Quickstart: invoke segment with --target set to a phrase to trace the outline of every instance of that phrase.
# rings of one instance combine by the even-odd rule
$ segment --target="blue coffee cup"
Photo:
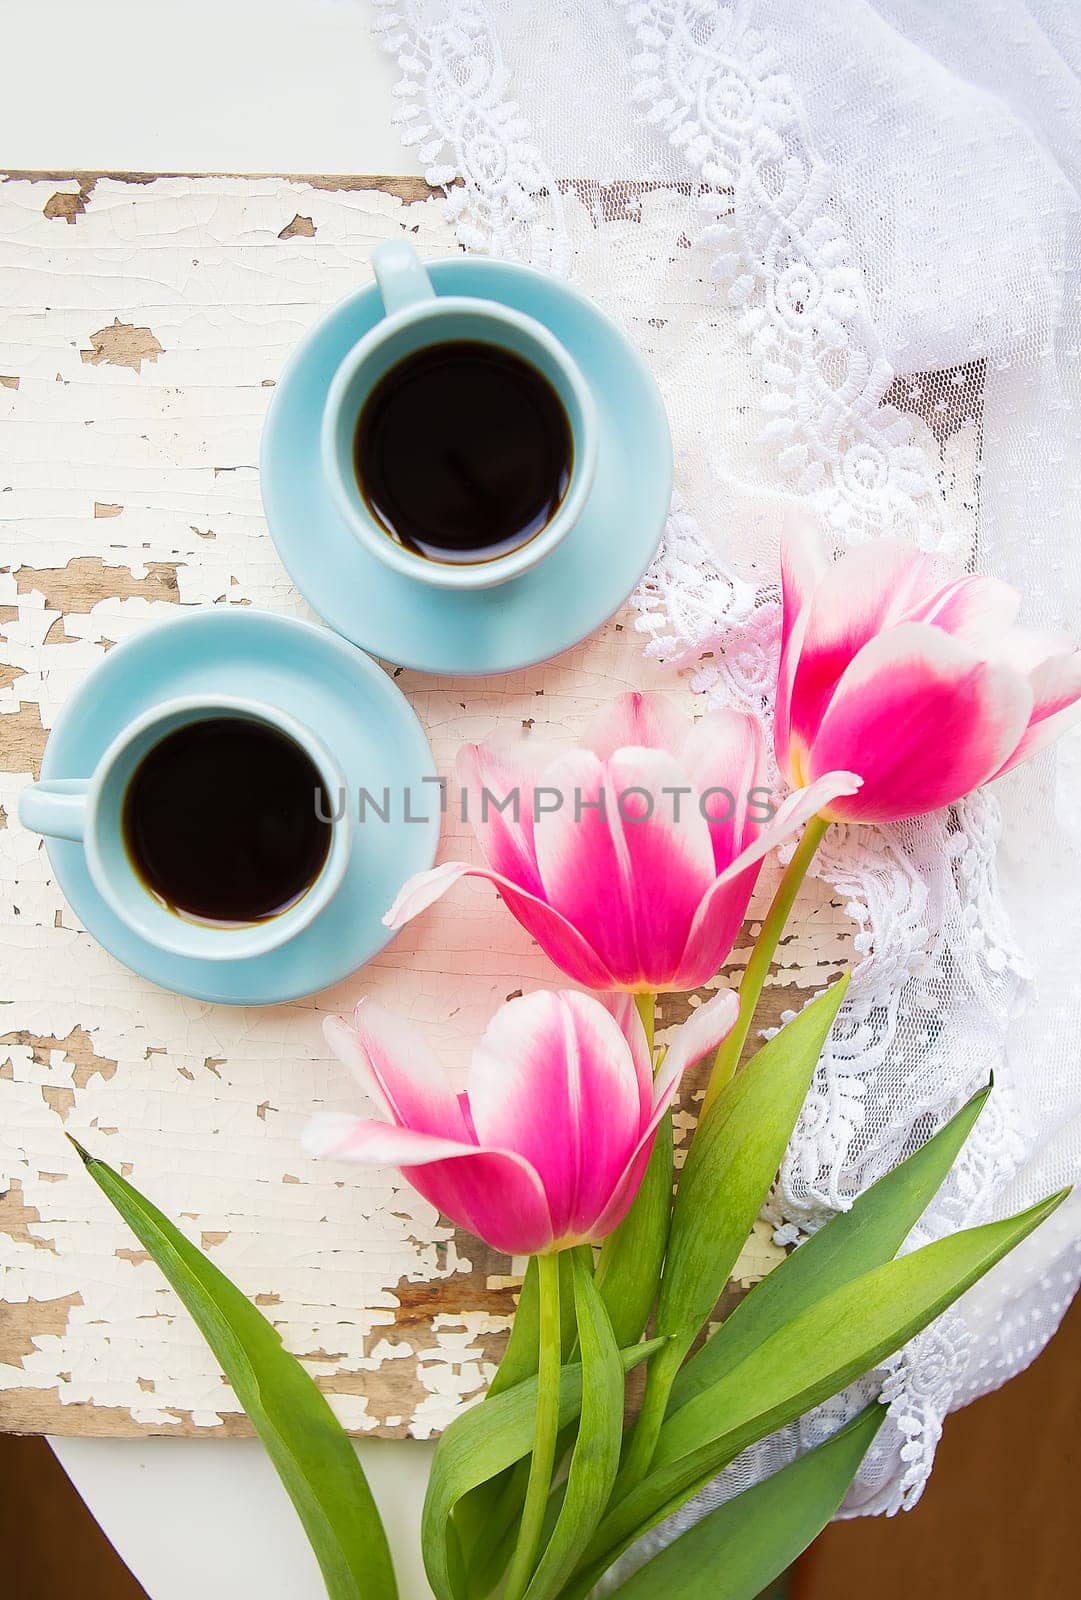
[[[559,545],[580,518],[592,487],[596,463],[598,425],[594,399],[578,366],[559,340],[540,322],[508,306],[476,297],[439,295],[415,251],[405,240],[392,240],[377,247],[371,260],[386,314],[347,354],[330,381],[323,413],[321,440],[322,465],[340,516],[366,550],[395,571],[422,584],[450,590],[477,590],[502,584],[537,566]],[[366,400],[383,377],[405,359],[439,344],[461,341],[491,345],[525,362],[546,379],[560,401],[571,431],[572,456],[568,485],[554,513],[532,539],[505,554],[451,562],[433,561],[398,542],[367,505],[358,483],[355,466],[355,434]],[[424,440],[417,440],[418,470],[423,470]]]
[[[336,803],[346,789],[342,771],[321,742],[294,717],[250,697],[224,694],[181,697],[164,701],[136,719],[107,746],[90,777],[36,782],[20,793],[19,821],[33,832],[81,844],[91,879],[102,899],[130,930],[160,950],[182,957],[226,961],[262,955],[285,944],[311,923],[340,887],[347,867],[351,842],[348,808]],[[123,827],[124,797],[141,762],[162,739],[191,724],[222,717],[254,720],[279,731],[307,754],[320,777],[334,813],[328,851],[320,871],[299,899],[276,915],[251,924],[223,926],[190,920],[164,904],[141,878],[128,852]]]

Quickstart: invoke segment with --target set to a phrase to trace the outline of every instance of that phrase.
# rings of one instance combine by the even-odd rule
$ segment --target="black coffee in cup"
[[[272,918],[293,906],[317,879],[327,859],[331,839],[330,806],[321,775],[307,753],[282,731],[251,718],[220,716],[190,723],[165,736],[145,754],[129,781],[123,804],[123,835],[129,858],[146,887],[168,908],[187,920],[215,926],[246,926]]]
[[[558,510],[569,483],[573,462],[572,431],[563,405],[546,377],[511,351],[478,341],[458,340],[431,345],[404,358],[381,378],[363,404],[355,433],[354,456],[358,486],[370,511],[391,537],[409,550],[434,561],[463,564],[492,560],[520,548],[541,532]]]

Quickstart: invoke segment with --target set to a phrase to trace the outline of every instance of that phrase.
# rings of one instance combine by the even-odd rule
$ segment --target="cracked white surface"
[[[45,851],[16,821],[17,803],[61,703],[109,646],[183,604],[249,604],[306,616],[262,522],[256,467],[260,426],[272,385],[291,347],[320,312],[365,279],[371,246],[405,226],[422,254],[454,253],[439,203],[269,179],[204,178],[141,183],[12,180],[0,186],[0,295],[7,310],[0,354],[0,852],[4,948],[0,1064],[0,1428],[62,1432],[242,1431],[235,1400],[186,1314],[78,1163],[64,1130],[131,1177],[267,1312],[292,1350],[306,1357],[350,1429],[428,1436],[480,1391],[512,1300],[506,1265],[449,1228],[397,1177],[314,1163],[302,1155],[297,1136],[314,1106],[355,1107],[356,1094],[321,1040],[320,1017],[372,992],[428,1029],[450,1065],[457,1065],[493,1007],[518,988],[559,979],[484,885],[465,884],[353,979],[309,1001],[257,1010],[218,1007],[169,995],[129,973],[82,931],[51,878]],[[602,699],[630,683],[687,691],[642,658],[628,616],[549,667],[486,681],[397,676],[425,725],[444,773],[461,741],[533,721],[532,737],[569,737]],[[848,924],[816,886],[813,910],[785,951],[785,981],[811,985],[838,962]],[[472,849],[452,811],[445,820],[444,854]]]

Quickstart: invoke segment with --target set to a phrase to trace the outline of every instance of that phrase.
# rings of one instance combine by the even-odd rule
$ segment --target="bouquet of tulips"
[[[475,1048],[465,1093],[458,1093],[424,1041],[370,1002],[327,1024],[328,1041],[380,1112],[376,1119],[324,1114],[311,1123],[307,1148],[326,1157],[397,1168],[436,1209],[501,1252],[530,1258],[506,1354],[482,1401],[449,1426],[437,1449],[423,1517],[424,1563],[436,1600],[582,1600],[600,1585],[626,1600],[754,1600],[835,1513],[885,1413],[873,1404],[812,1452],[716,1508],[622,1581],[610,1570],[637,1539],[683,1505],[743,1449],[831,1397],[901,1347],[1042,1222],[1065,1196],[1057,1193],[1024,1213],[897,1254],[952,1164],[991,1091],[984,1086],[929,1141],[782,1261],[718,1325],[717,1304],[776,1175],[848,980],[821,993],[744,1062],[759,997],[807,866],[831,822],[884,823],[949,805],[1043,748],[1081,711],[1081,654],[1069,642],[1015,626],[1017,596],[1006,586],[883,542],[828,563],[806,530],[787,540],[782,561],[783,628],[774,714],[776,764],[790,791],[775,799],[758,721],[723,709],[691,723],[666,698],[626,695],[610,704],[581,745],[538,764],[519,752],[471,746],[458,763],[486,864],[446,863],[407,882],[386,920],[400,926],[469,874],[485,878],[575,988],[524,995],[501,1006]],[[311,1538],[332,1600],[387,1600],[397,1592],[387,1544],[358,1461],[321,1395],[257,1311],[181,1234],[108,1167],[87,1162],[195,1316],[272,1456]],[[657,1041],[655,996],[707,987],[732,953],[764,858],[785,844],[794,848],[736,994],[720,988]],[[711,1064],[696,1127],[677,1175],[670,1110],[684,1072],[705,1057]]]

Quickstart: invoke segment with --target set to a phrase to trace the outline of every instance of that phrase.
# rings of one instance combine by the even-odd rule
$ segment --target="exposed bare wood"
[[[290,348],[320,313],[363,280],[365,251],[406,228],[426,256],[454,256],[458,248],[440,203],[420,180],[371,177],[189,177],[78,172],[9,174],[0,184],[0,236],[20,239],[0,341],[0,419],[0,510],[8,553],[0,581],[0,962],[0,1259],[11,1286],[0,1338],[0,1430],[229,1436],[249,1431],[209,1354],[147,1255],[102,1204],[63,1137],[68,1129],[163,1206],[272,1319],[353,1431],[427,1436],[479,1393],[503,1343],[521,1268],[449,1226],[396,1177],[310,1162],[300,1148],[301,1129],[317,1105],[366,1107],[322,1039],[320,1019],[370,993],[411,1018],[457,1072],[491,1011],[505,998],[561,979],[489,893],[475,885],[425,916],[355,978],[306,1002],[249,1011],[193,1004],[137,979],[98,947],[61,896],[43,848],[16,823],[19,792],[39,771],[46,737],[68,695],[114,644],[186,605],[251,604],[304,614],[262,523],[257,467],[261,421]],[[450,772],[458,744],[506,726],[533,738],[568,740],[604,699],[625,686],[679,686],[642,656],[628,615],[548,666],[487,681],[435,679],[397,668],[392,675],[429,730],[439,771]],[[765,1022],[829,978],[847,951],[847,920],[819,886],[810,886],[801,934],[788,943]],[[768,1237],[752,1240],[734,1292],[777,1257]],[[448,814],[443,851],[450,858],[473,850],[467,827]],[[685,1138],[701,1081],[688,1083],[678,1124]],[[664,1001],[662,1029],[682,1013]]]

